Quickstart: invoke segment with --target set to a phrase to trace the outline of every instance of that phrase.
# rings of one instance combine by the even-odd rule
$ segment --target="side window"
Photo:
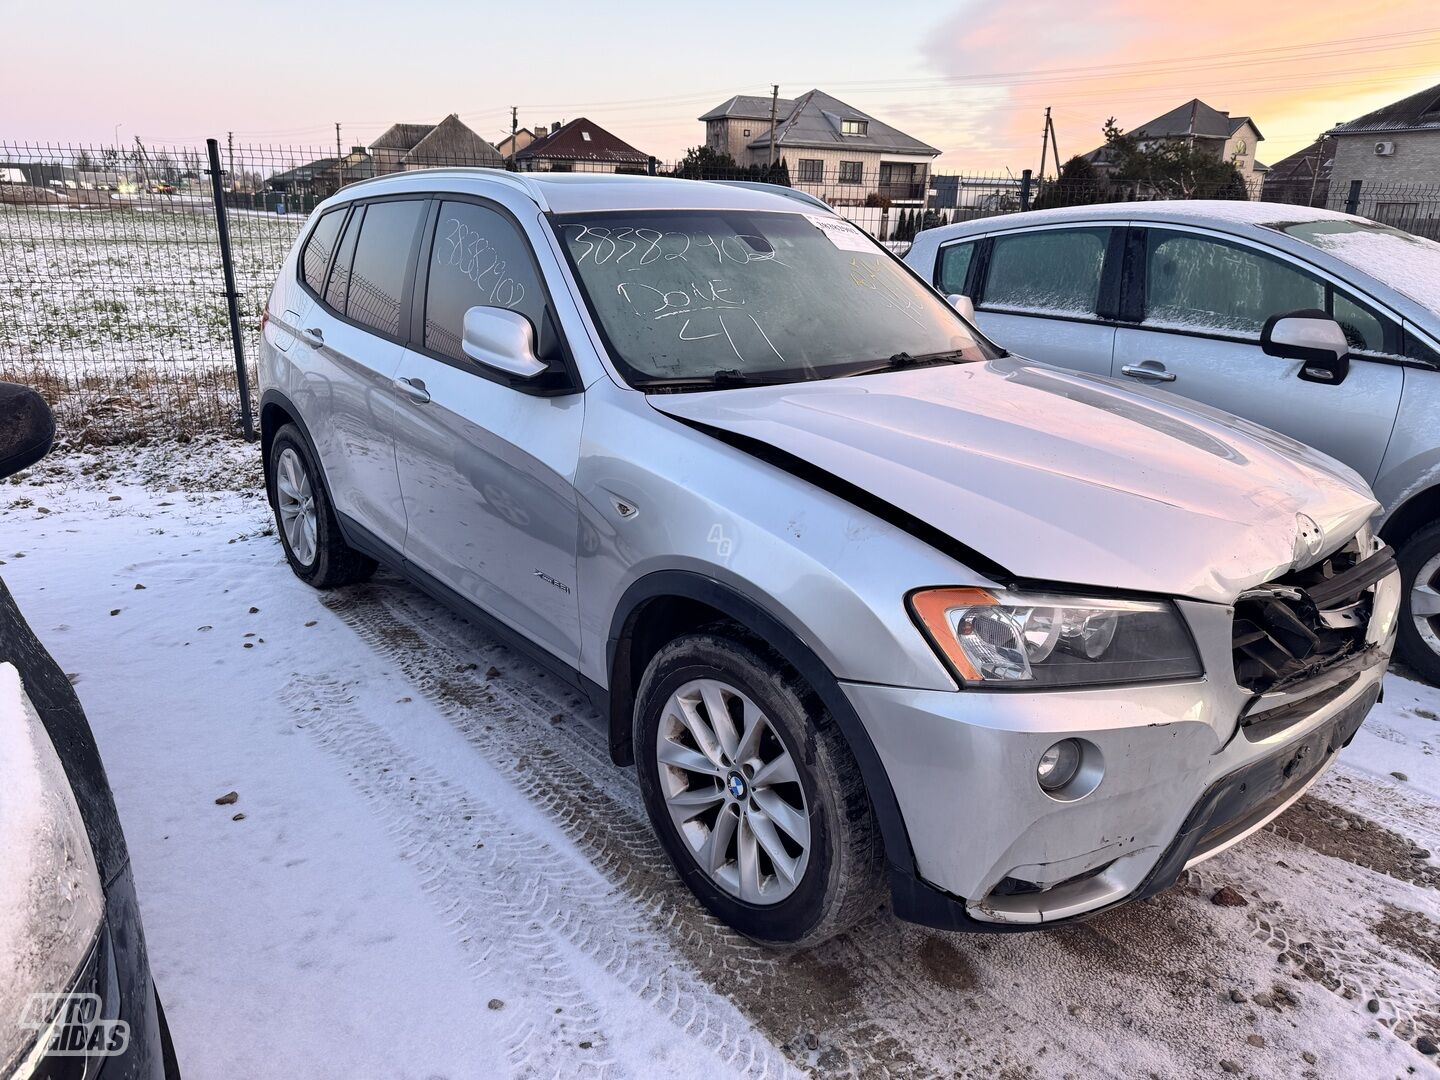
[[[1111,230],[1107,228],[1046,230],[998,236],[993,242],[983,294],[983,306],[995,309],[1079,316],[1096,314],[1104,261]]]
[[[937,289],[944,294],[964,293],[968,272],[973,260],[975,246],[974,241],[950,245],[941,249],[936,284]]]
[[[428,273],[425,302],[424,345],[429,349],[461,361],[466,359],[461,347],[465,311],[477,305],[513,309],[529,318],[536,331],[537,352],[545,335],[545,299],[528,240],[509,219],[492,209],[469,202],[443,202],[440,207]]]
[[[1205,237],[1151,228],[1147,237],[1146,299],[1145,324],[1159,327],[1216,332],[1257,337],[1270,315],[1301,309],[1326,309],[1326,291],[1323,284],[1292,265],[1256,251]]]
[[[351,269],[357,237],[364,214],[364,206],[354,208],[339,246],[324,294],[324,303],[336,312],[344,313]]]
[[[321,216],[306,243],[302,257],[302,271],[305,282],[319,295],[324,290],[325,276],[345,217],[346,207],[340,207]]]
[[[1416,360],[1433,366],[1440,370],[1440,353],[1421,340],[1411,331],[1407,328],[1404,333],[1404,354],[1407,359]]]
[[[1339,292],[1333,292],[1332,315],[1344,331],[1351,349],[1359,352],[1378,353],[1387,353],[1385,324],[1381,317]]]
[[[412,247],[426,204],[418,200],[377,202],[367,205],[355,250],[345,309],[347,315],[358,323],[393,337],[400,333],[404,288]]]

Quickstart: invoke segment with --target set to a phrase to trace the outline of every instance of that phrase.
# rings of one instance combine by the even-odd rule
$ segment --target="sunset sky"
[[[819,6],[768,3],[444,3],[433,0],[302,4],[255,0],[242,4],[87,4],[9,0],[0,73],[0,142],[107,143],[141,137],[148,145],[189,144],[233,130],[236,142],[334,147],[337,120],[345,145],[367,143],[393,121],[434,122],[453,111],[492,142],[509,130],[509,106],[519,106],[521,126],[587,116],[648,153],[670,160],[704,138],[696,116],[735,93],[765,94],[776,81],[786,97],[817,86],[943,150],[938,171],[1002,172],[1038,166],[1044,106],[1053,106],[1059,146],[1064,157],[1099,145],[1101,123],[1112,114],[1128,129],[1196,96],[1220,110],[1252,116],[1265,136],[1258,157],[1271,163],[1302,147],[1325,128],[1440,81],[1440,9],[1433,0],[1287,4],[1216,0],[1185,6],[1133,0],[989,0],[949,4],[836,0]]]

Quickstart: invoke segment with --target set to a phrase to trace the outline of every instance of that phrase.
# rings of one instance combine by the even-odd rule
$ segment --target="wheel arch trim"
[[[621,765],[633,764],[632,724],[637,680],[633,676],[632,646],[640,617],[648,604],[655,600],[677,599],[697,602],[720,612],[771,645],[801,676],[823,701],[857,763],[879,824],[890,869],[911,876],[916,872],[914,856],[898,802],[884,766],[864,724],[837,679],[800,637],[763,604],[731,585],[698,572],[686,570],[660,570],[639,578],[626,589],[613,613],[607,647],[609,745],[613,761]]]

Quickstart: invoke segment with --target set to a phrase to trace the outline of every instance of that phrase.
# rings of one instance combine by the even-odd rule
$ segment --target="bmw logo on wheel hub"
[[[740,773],[736,772],[732,772],[729,776],[727,782],[727,789],[731,797],[737,800],[743,800],[746,796],[748,792],[748,787],[746,781]]]

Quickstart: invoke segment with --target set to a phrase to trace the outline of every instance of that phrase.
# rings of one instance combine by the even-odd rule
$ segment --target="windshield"
[[[853,225],[828,215],[743,211],[627,211],[557,217],[555,227],[615,362],[632,385],[653,390],[828,378],[923,363],[986,359],[990,357],[955,311]]]
[[[1330,254],[1414,300],[1430,310],[1440,312],[1440,244],[1382,223],[1344,218],[1326,218],[1268,226]]]

